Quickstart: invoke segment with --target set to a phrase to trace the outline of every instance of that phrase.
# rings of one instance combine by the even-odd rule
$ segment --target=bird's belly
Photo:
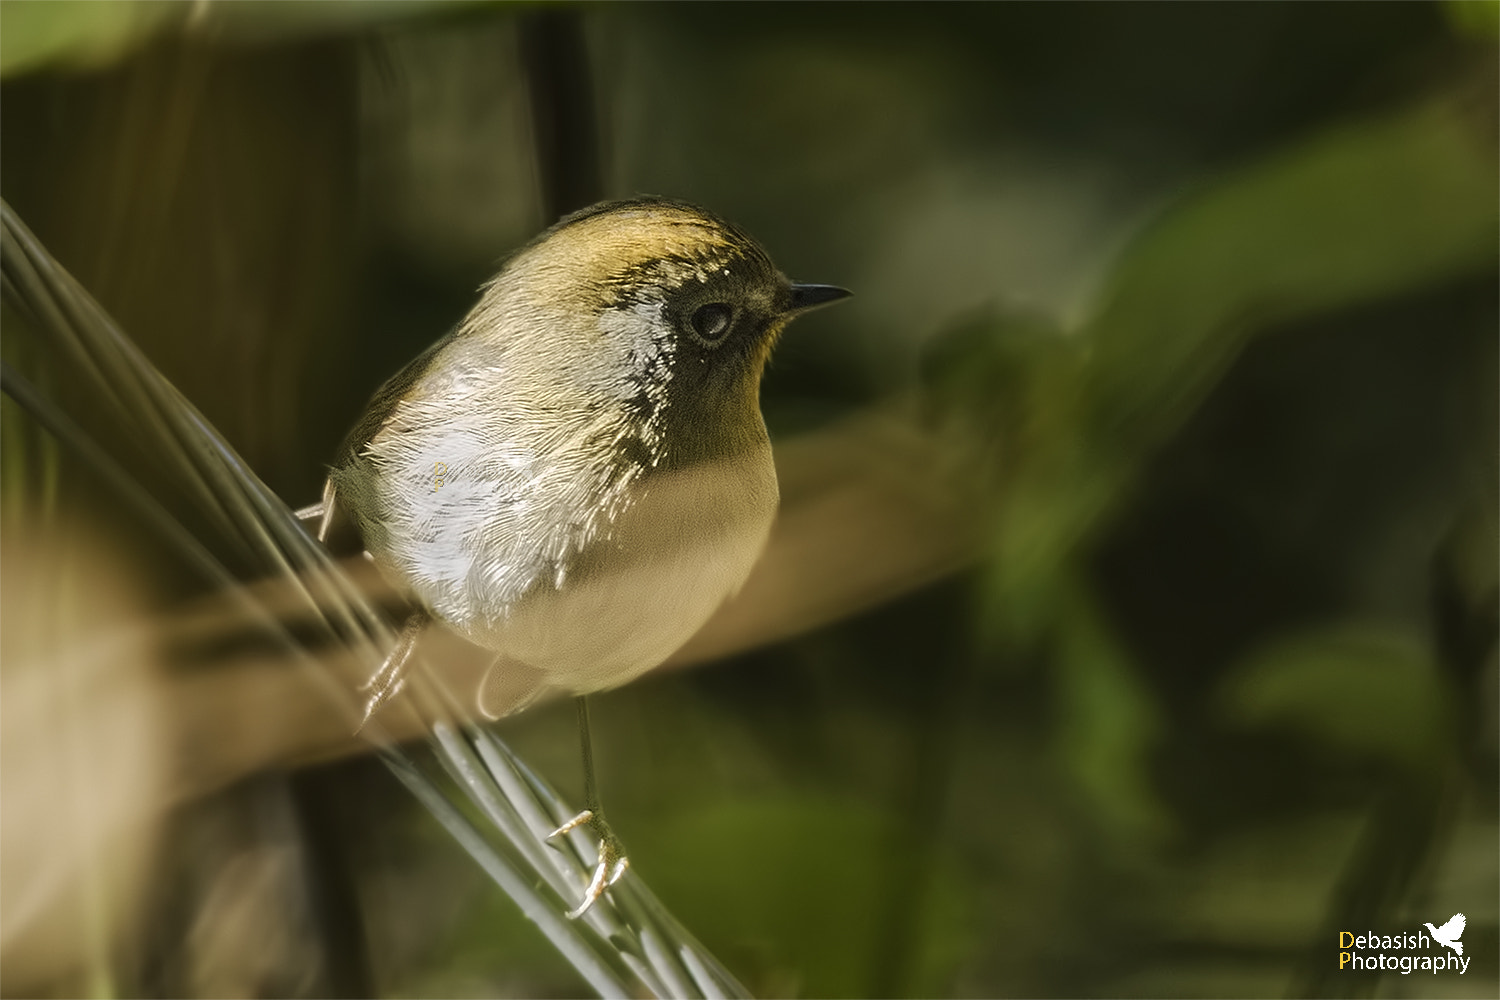
[[[542,581],[504,609],[477,609],[454,626],[467,638],[500,654],[499,670],[509,661],[536,673],[546,688],[581,694],[617,686],[660,664],[697,632],[723,601],[741,586],[765,545],[778,501],[775,475],[768,447],[735,460],[650,476],[635,501],[559,580]]]

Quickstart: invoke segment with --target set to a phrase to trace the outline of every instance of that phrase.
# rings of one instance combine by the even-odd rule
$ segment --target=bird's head
[[[471,322],[524,336],[528,370],[547,372],[605,406],[623,404],[639,415],[643,428],[660,440],[668,464],[705,460],[743,445],[747,435],[764,439],[757,398],[761,374],[774,343],[790,318],[850,294],[833,286],[794,284],[778,271],[761,245],[738,229],[698,207],[667,199],[644,198],[600,204],[565,218],[514,255],[490,285]]]

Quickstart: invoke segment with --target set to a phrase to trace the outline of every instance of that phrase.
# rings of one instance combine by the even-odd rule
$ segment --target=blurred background
[[[1497,4],[546,5],[471,3],[5,3],[0,6],[0,194],[291,507],[316,500],[326,462],[376,386],[460,318],[504,256],[565,212],[602,198],[655,192],[700,203],[757,236],[789,276],[854,289],[850,302],[796,323],[781,344],[762,391],[783,482],[783,517],[761,573],[674,665],[595,701],[594,725],[604,799],[641,878],[752,991],[767,996],[1495,996],[1500,955],[1500,745],[1497,741]],[[0,427],[3,646],[0,991],[12,996],[570,996],[586,985],[416,802],[254,644],[210,630],[212,598],[100,482],[6,397]],[[1464,911],[1466,974],[1339,972],[1337,932],[1403,934]],[[581,789],[571,704],[556,702],[499,725],[520,754],[575,798]],[[10,311],[3,356],[86,423],[93,403]],[[115,452],[150,486],[151,456]]]

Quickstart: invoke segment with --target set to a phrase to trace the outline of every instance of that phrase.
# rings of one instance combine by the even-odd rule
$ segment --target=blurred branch
[[[519,18],[519,48],[530,102],[534,149],[541,188],[542,218],[549,225],[565,215],[599,201],[603,195],[603,173],[591,67],[586,48],[581,14],[577,8],[555,6],[525,11]]]
[[[744,588],[662,670],[701,664],[780,641],[858,613],[952,573],[974,559],[973,508],[958,503],[946,473],[940,444],[898,413],[871,413],[778,446],[776,458],[786,500],[766,552]],[[255,625],[236,601],[218,595],[151,625],[180,669],[172,670],[167,692],[181,745],[200,749],[184,758],[173,788],[174,800],[202,795],[262,768],[332,759],[369,750],[340,713],[307,696],[305,684],[282,651],[253,641]],[[492,656],[446,630],[434,628],[421,639],[420,652],[451,691],[476,691]],[[286,628],[306,629],[308,610],[296,591],[274,578],[248,587],[258,607],[269,609]],[[397,607],[401,600],[366,559],[356,558],[340,564],[352,584],[376,607]],[[352,688],[368,675],[365,661],[333,644],[317,650],[323,668]],[[384,712],[379,719],[397,742],[422,736],[425,725],[419,716],[398,710]]]

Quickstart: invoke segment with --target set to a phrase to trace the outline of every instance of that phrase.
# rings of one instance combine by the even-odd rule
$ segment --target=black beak
[[[811,284],[792,284],[790,288],[791,294],[789,312],[798,313],[831,303],[850,296],[851,292],[839,286]]]

